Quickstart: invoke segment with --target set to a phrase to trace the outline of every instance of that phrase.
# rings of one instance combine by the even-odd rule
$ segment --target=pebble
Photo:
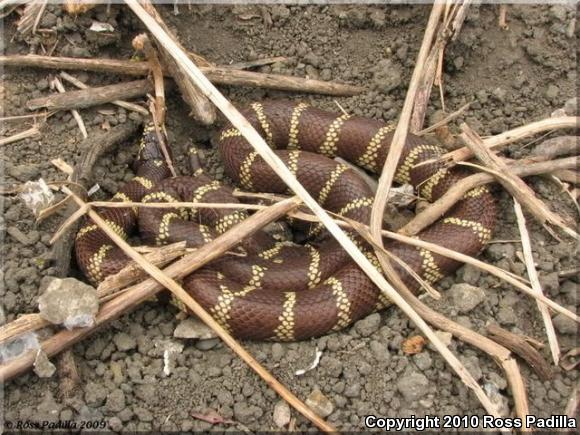
[[[217,346],[220,342],[220,338],[214,338],[212,339],[204,340],[200,340],[196,342],[195,347],[200,350],[205,351],[210,350]]]
[[[96,290],[92,287],[74,278],[67,278],[63,279],[55,278],[48,286],[46,290],[38,299],[39,312],[44,319],[54,324],[62,324],[69,329],[75,327],[90,326],[94,323],[94,319],[99,307],[99,301]]]
[[[515,249],[513,245],[508,243],[494,243],[489,245],[486,251],[490,257],[494,260],[500,260],[503,258],[513,258],[515,254]]]
[[[512,325],[516,324],[517,317],[512,307],[508,306],[500,306],[499,310],[496,317],[498,322],[502,325]]]
[[[574,335],[578,332],[578,330],[576,322],[563,314],[559,313],[553,318],[553,322],[555,329],[559,332],[563,334],[567,334]],[[574,309],[571,307],[566,307],[570,308]]]
[[[86,403],[90,406],[97,407],[102,405],[107,397],[108,392],[104,385],[99,383],[89,382],[84,387],[84,399]]]
[[[429,382],[425,375],[418,372],[408,372],[399,379],[396,385],[398,390],[407,402],[412,402],[424,397],[427,392]]]
[[[124,332],[119,332],[113,336],[113,342],[119,351],[124,352],[133,349],[137,348],[137,341],[135,338]]]
[[[281,360],[284,355],[284,347],[279,343],[274,343],[272,346],[272,357],[273,361],[277,362]]]
[[[35,374],[41,378],[48,378],[52,376],[56,371],[56,367],[50,361],[47,356],[45,352],[40,349],[37,353],[36,358],[33,365]]]
[[[459,274],[462,280],[468,284],[475,285],[478,283],[481,276],[481,270],[469,264],[467,264],[459,270]]]
[[[374,357],[379,361],[389,361],[390,355],[387,344],[376,340],[370,341],[370,349]]]
[[[185,319],[180,322],[175,329],[173,335],[177,338],[195,339],[206,340],[211,339],[217,337],[214,331],[197,318],[192,316]]]
[[[108,396],[106,401],[105,406],[108,411],[115,412],[120,412],[125,408],[126,404],[126,400],[125,393],[120,389],[114,389]]]
[[[471,311],[485,299],[485,293],[481,288],[473,286],[469,284],[462,283],[460,284],[456,284],[451,287],[448,292],[453,300],[454,307],[456,307],[460,313],[467,313]]]
[[[479,359],[475,356],[465,356],[460,358],[460,360],[466,368],[476,381],[478,381],[482,378],[483,374],[479,364]]]
[[[7,171],[10,176],[22,182],[31,181],[29,180],[35,179],[40,176],[40,166],[35,164],[24,164],[20,165],[7,167]]]
[[[27,246],[34,244],[35,242],[25,234],[18,228],[15,226],[11,226],[6,229],[6,233],[10,235],[12,238],[21,244]]]
[[[416,354],[412,357],[413,361],[417,367],[418,368],[423,371],[424,371],[430,368],[432,364],[432,360],[431,357],[428,352],[423,351],[417,354]]]
[[[381,317],[379,313],[373,313],[365,318],[356,322],[354,328],[361,336],[366,337],[371,335],[378,330],[381,322]]]
[[[283,400],[279,400],[276,404],[274,408],[273,415],[273,419],[275,424],[278,428],[282,428],[286,426],[290,422],[291,416],[291,411],[289,406],[287,402]]]
[[[305,403],[318,415],[323,418],[324,418],[331,414],[334,410],[334,405],[331,400],[322,393],[319,389],[314,389],[309,395],[306,399]]]

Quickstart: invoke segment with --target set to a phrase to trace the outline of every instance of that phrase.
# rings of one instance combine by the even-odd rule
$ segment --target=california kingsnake
[[[307,228],[312,240],[303,246],[277,242],[263,232],[244,242],[245,256],[226,255],[185,278],[183,286],[213,317],[237,337],[251,339],[300,340],[338,330],[389,303],[332,237],[324,234],[318,225]],[[325,209],[366,224],[369,220],[373,197],[372,191],[356,172],[332,158],[339,156],[374,173],[381,170],[392,139],[393,129],[378,120],[326,112],[301,103],[275,101],[252,104],[242,112],[308,191]],[[153,131],[146,129],[139,150],[136,176],[113,197],[112,201],[168,202],[173,201],[236,202],[231,189],[204,175],[171,178]],[[160,244],[183,240],[193,247],[206,243],[244,219],[247,213],[241,209],[177,209],[141,208],[138,220],[141,236],[148,243]],[[485,186],[472,190],[436,223],[420,233],[419,238],[470,255],[477,255],[492,235],[496,213],[493,198]],[[415,185],[420,196],[430,201],[435,200],[470,172],[459,168],[448,169],[441,163],[420,164],[439,155],[445,151],[417,136],[408,135],[394,181]],[[288,194],[287,186],[257,154],[235,127],[227,126],[219,134],[218,145],[227,175],[244,190]],[[88,221],[78,232],[75,246],[77,262],[87,278],[95,284],[120,270],[129,260],[96,225]],[[432,252],[389,240],[385,248],[402,260],[426,281],[432,283],[453,272],[460,264]],[[136,210],[107,208],[98,211],[118,234],[126,238],[136,225]],[[395,267],[412,290],[418,288],[418,282],[400,267]],[[353,236],[370,259],[377,264],[372,249]]]

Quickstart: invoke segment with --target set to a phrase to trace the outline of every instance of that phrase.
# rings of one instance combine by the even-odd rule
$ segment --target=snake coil
[[[310,239],[304,246],[277,242],[263,231],[243,243],[247,256],[226,255],[184,278],[184,287],[220,324],[239,338],[287,341],[305,339],[341,329],[389,303],[334,239],[323,232],[320,224],[304,228]],[[332,159],[337,155],[373,173],[380,171],[386,158],[394,129],[377,120],[326,112],[301,103],[273,101],[251,105],[242,112],[306,189],[325,209],[365,224],[369,223],[373,193],[356,171]],[[137,210],[127,207],[102,209],[98,211],[114,231],[126,239],[137,225],[142,239],[148,243],[161,244],[184,240],[192,248],[207,243],[245,218],[247,213],[241,209],[199,209],[141,208],[137,220]],[[171,178],[153,131],[145,129],[136,164],[136,176],[116,193],[112,201],[174,202],[178,201],[237,202],[230,189],[205,175]],[[486,187],[479,187],[466,193],[463,199],[436,222],[419,234],[418,238],[469,255],[477,255],[492,235],[496,214],[493,197]],[[420,196],[430,201],[436,200],[470,172],[460,168],[448,169],[441,163],[431,161],[445,150],[409,133],[395,176],[395,182],[413,184]],[[285,184],[257,154],[236,128],[228,125],[219,133],[218,148],[223,160],[226,174],[238,185],[246,190],[281,194],[289,193]],[[77,234],[75,249],[78,264],[87,278],[95,284],[124,267],[129,260],[93,222],[87,221]],[[387,240],[385,247],[426,281],[432,283],[453,272],[460,264],[428,250]],[[395,266],[408,286],[415,290],[419,287],[416,280],[400,266]],[[350,235],[374,264],[378,264],[371,248],[355,236]]]

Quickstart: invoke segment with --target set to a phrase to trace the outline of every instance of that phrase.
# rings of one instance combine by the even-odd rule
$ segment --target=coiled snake
[[[306,229],[311,240],[303,246],[277,242],[263,232],[244,242],[245,256],[226,255],[185,278],[183,284],[185,289],[228,330],[238,337],[247,339],[300,340],[338,330],[389,303],[332,237],[324,234],[320,226],[313,225]],[[355,171],[332,159],[337,155],[373,173],[382,170],[394,129],[377,120],[326,112],[301,103],[274,101],[252,104],[242,112],[308,191],[328,211],[368,224],[373,197],[372,191]],[[173,202],[178,201],[237,202],[230,189],[205,175],[171,178],[158,146],[155,133],[146,128],[140,145],[135,177],[121,188],[111,201]],[[141,238],[148,243],[160,244],[184,240],[192,247],[207,243],[245,218],[245,210],[205,209],[140,208],[138,222]],[[470,255],[477,255],[492,235],[496,212],[492,196],[485,186],[470,190],[447,214],[419,234],[418,238]],[[420,164],[444,153],[442,149],[414,135],[408,135],[394,181],[415,185],[420,196],[430,201],[436,200],[454,184],[470,173],[464,169],[444,167],[442,163]],[[236,128],[227,125],[219,134],[218,147],[228,176],[243,189],[262,192],[289,193],[287,187],[244,139]],[[127,264],[128,259],[96,225],[89,221],[78,231],[75,246],[77,262],[85,275],[92,283],[98,283]],[[385,247],[408,265],[425,280],[432,283],[453,272],[460,264],[432,252],[389,240]],[[100,209],[99,213],[118,234],[126,238],[137,224],[136,211],[129,207]],[[395,266],[405,281],[413,289],[419,288],[416,280],[400,267]],[[377,264],[372,249],[352,235],[369,258]]]

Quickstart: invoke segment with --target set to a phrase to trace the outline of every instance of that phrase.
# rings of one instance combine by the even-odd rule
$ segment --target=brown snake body
[[[318,224],[305,229],[311,239],[305,246],[276,242],[262,231],[243,243],[247,256],[226,255],[185,278],[184,287],[216,320],[237,337],[250,339],[299,340],[342,329],[358,319],[389,304],[370,280],[331,237],[325,234]],[[339,156],[374,173],[381,171],[392,139],[392,128],[377,120],[326,112],[303,104],[276,101],[253,104],[242,112],[313,197],[327,210],[368,225],[373,197],[371,190],[355,171],[331,158]],[[153,132],[146,131],[139,151],[137,175],[114,196],[113,201],[174,202],[180,201],[237,202],[230,189],[204,175],[170,178]],[[183,240],[193,247],[210,241],[246,217],[244,210],[218,209],[161,209],[141,208],[138,221],[141,236],[148,243],[160,244]],[[444,216],[417,236],[422,239],[468,255],[477,255],[491,236],[496,215],[494,201],[486,187],[471,190]],[[442,154],[444,150],[414,135],[409,134],[396,172],[395,181],[414,185],[422,197],[434,201],[469,172],[458,168],[447,169],[442,163],[420,164]],[[227,125],[220,133],[218,147],[223,160],[226,174],[243,189],[262,192],[289,193],[285,184],[257,154],[237,129]],[[78,233],[75,247],[78,263],[89,280],[96,283],[121,269],[129,260],[97,226],[88,221]],[[429,251],[389,240],[385,247],[427,281],[432,283],[453,272],[460,264]],[[112,228],[125,237],[136,224],[135,210],[127,208],[98,210]],[[408,286],[416,290],[419,284],[402,267],[395,266]],[[353,238],[370,259],[377,264],[372,249],[352,233]]]

